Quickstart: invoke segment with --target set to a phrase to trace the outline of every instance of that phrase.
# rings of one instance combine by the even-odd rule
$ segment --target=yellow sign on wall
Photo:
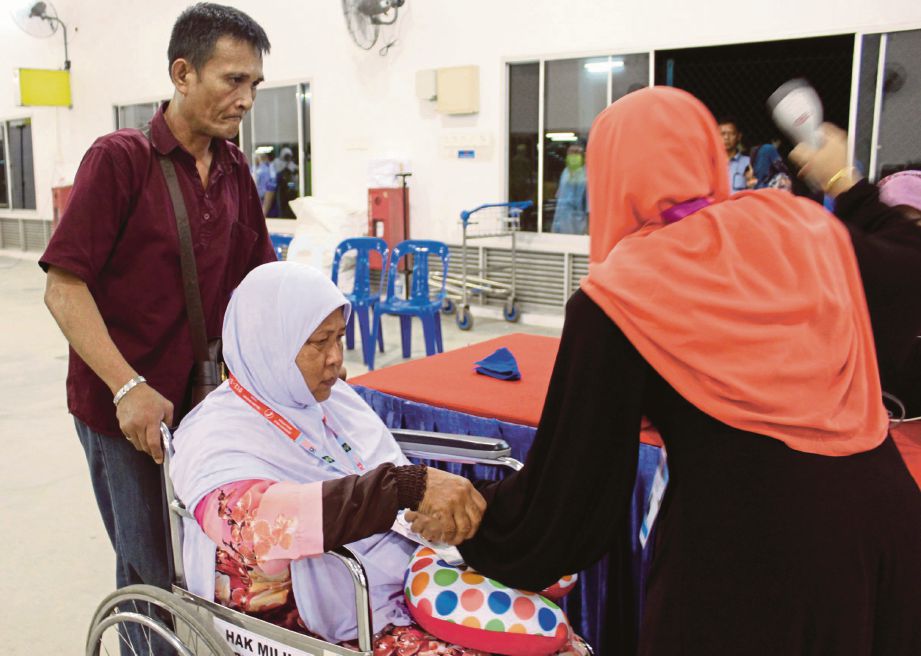
[[[58,106],[71,107],[70,70],[36,69],[18,69],[20,96],[20,104],[24,106]]]

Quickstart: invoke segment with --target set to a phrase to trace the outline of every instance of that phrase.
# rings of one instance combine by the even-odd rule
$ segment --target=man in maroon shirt
[[[265,31],[246,14],[229,7],[202,2],[184,11],[174,25],[168,51],[170,75],[175,88],[172,100],[163,104],[151,122],[149,138],[137,130],[122,130],[99,138],[86,154],[76,176],[69,204],[39,264],[47,271],[46,304],[71,345],[67,389],[68,405],[86,453],[96,498],[117,558],[117,584],[145,583],[169,587],[160,474],[160,421],[174,426],[186,411],[193,352],[183,292],[176,218],[157,155],[168,156],[174,164],[189,218],[208,338],[220,337],[223,316],[232,290],[252,268],[275,259],[256,189],[243,154],[226,140],[234,138],[263,78],[261,57],[271,49]]]

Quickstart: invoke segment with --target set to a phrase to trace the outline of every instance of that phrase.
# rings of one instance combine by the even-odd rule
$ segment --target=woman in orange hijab
[[[921,655],[921,496],[888,436],[870,322],[854,251],[847,230],[817,204],[771,189],[729,195],[725,155],[714,118],[699,101],[679,89],[653,88],[631,93],[600,113],[591,131],[587,154],[592,262],[588,276],[568,303],[561,344],[536,438],[523,470],[482,490],[489,504],[478,535],[460,548],[471,567],[519,588],[539,590],[563,574],[582,569],[611,552],[606,653],[631,653],[635,649],[626,529],[642,417],[648,417],[663,436],[669,459],[669,484],[657,522],[655,550],[638,644],[639,654]]]

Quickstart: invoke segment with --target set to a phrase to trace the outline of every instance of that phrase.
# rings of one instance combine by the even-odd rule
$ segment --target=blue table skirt
[[[368,388],[355,386],[356,392],[369,404],[388,427],[502,438],[510,445],[513,457],[523,462],[536,434],[535,428],[467,414],[403,399]],[[574,629],[594,647],[596,654],[603,655],[605,651],[601,639],[605,610],[608,563],[606,557],[590,568],[580,573],[577,588],[569,594],[562,604]],[[638,617],[642,617],[645,584],[650,558],[649,550],[642,549],[639,542],[639,532],[646,502],[659,460],[661,450],[655,446],[640,444],[637,477],[632,498],[629,523],[633,552],[634,593]],[[442,467],[470,478],[498,480],[507,471],[491,467],[450,464]]]

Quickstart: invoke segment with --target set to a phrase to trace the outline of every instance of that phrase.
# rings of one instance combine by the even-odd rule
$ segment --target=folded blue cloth
[[[517,362],[511,351],[503,347],[476,363],[475,369],[476,373],[502,380],[519,380],[521,375]]]

